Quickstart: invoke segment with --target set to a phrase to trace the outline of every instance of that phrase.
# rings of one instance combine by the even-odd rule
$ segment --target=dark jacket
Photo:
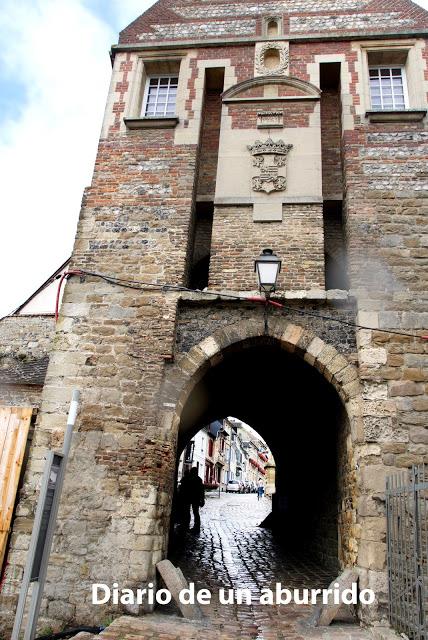
[[[196,504],[200,506],[204,506],[204,488],[202,480],[198,475],[194,474],[195,475],[190,474],[183,477],[180,487],[180,497],[183,503],[188,504]]]

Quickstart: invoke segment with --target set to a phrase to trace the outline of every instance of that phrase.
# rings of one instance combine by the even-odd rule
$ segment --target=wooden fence
[[[32,413],[32,408],[10,407],[0,407],[0,570],[3,564],[11,523],[21,472]]]

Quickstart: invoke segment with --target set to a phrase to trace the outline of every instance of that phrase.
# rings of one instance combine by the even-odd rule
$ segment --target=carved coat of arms
[[[279,140],[275,142],[270,138],[265,141],[258,140],[252,145],[248,145],[248,149],[253,157],[253,166],[260,168],[260,175],[252,177],[252,187],[254,191],[269,193],[275,191],[282,191],[286,189],[286,175],[279,175],[279,169],[286,166],[287,156],[293,145],[289,144],[285,144],[283,140]]]

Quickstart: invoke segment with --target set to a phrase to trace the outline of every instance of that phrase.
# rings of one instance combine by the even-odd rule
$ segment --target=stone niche
[[[255,64],[254,75],[256,76],[277,75],[286,75],[289,71],[289,43],[282,41],[277,42],[271,41],[272,42],[258,43],[256,45],[255,56]]]

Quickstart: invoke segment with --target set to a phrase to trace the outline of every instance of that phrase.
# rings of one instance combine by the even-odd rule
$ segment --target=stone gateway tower
[[[177,457],[192,436],[207,422],[233,414],[256,428],[275,454],[277,483],[273,514],[288,544],[337,569],[356,566],[361,586],[375,589],[378,605],[360,609],[362,620],[382,620],[387,604],[385,476],[428,460],[428,343],[421,338],[427,331],[427,170],[428,14],[409,0],[234,0],[161,0],[120,33],[119,43],[112,48],[113,72],[92,183],[85,192],[70,269],[79,273],[68,278],[13,526],[1,596],[3,623],[9,626],[15,608],[46,449],[61,447],[71,391],[82,390],[82,405],[76,428],[50,564],[43,608],[44,620],[98,624],[119,607],[91,605],[91,583],[114,583],[134,588],[156,581],[156,563],[167,556]],[[266,327],[264,306],[249,299],[257,294],[253,259],[269,247],[283,260],[275,298],[286,306],[270,310]],[[10,388],[4,404],[23,404]]]

